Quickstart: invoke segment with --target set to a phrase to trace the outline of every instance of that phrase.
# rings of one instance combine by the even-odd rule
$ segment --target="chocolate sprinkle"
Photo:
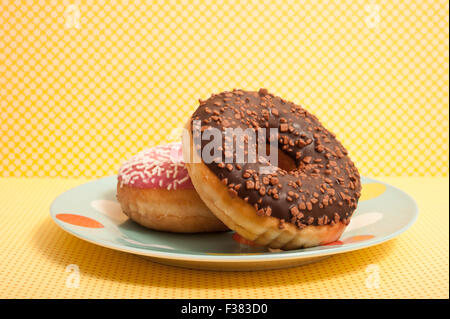
[[[341,222],[348,224],[351,216],[355,210],[361,193],[360,174],[348,155],[347,151],[331,132],[322,125],[316,117],[300,106],[269,93],[266,89],[261,89],[257,92],[235,90],[212,95],[208,100],[202,101],[190,120],[200,120],[202,125],[223,130],[228,127],[245,129],[250,128],[278,128],[278,149],[292,160],[296,168],[277,167],[271,174],[260,174],[260,167],[270,163],[225,163],[225,153],[224,148],[219,149],[221,158],[215,163],[204,164],[229,187],[229,196],[242,198],[255,208],[255,213],[261,216],[272,216],[280,219],[280,227],[284,227],[284,222],[289,222],[301,229],[309,225],[323,225]],[[210,141],[202,140],[201,145],[194,145],[200,155],[202,150]],[[250,139],[245,139],[244,144],[248,145]],[[269,143],[269,135],[265,142]],[[237,154],[232,154],[234,159]]]

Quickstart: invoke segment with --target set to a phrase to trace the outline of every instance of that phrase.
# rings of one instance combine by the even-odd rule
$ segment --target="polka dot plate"
[[[50,207],[51,217],[62,229],[79,238],[101,246],[142,256],[155,262],[189,268],[215,270],[258,270],[291,267],[318,261],[336,254],[361,249],[385,242],[407,230],[418,217],[418,208],[415,202],[409,195],[397,188],[367,177],[362,177],[363,189],[358,208],[345,232],[338,241],[317,247],[287,251],[273,250],[254,245],[231,231],[227,232],[200,234],[179,234],[149,230],[135,223],[122,213],[120,205],[116,199],[116,176],[110,176],[81,185],[65,192],[56,198]]]

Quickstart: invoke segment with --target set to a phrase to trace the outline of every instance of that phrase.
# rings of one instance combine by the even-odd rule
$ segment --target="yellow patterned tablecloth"
[[[218,272],[191,270],[152,263],[137,256],[97,246],[76,238],[61,230],[49,217],[49,206],[53,199],[62,192],[86,181],[85,179],[15,178],[1,178],[0,184],[0,298],[319,298],[449,298],[449,215],[448,178],[396,178],[382,178],[382,180],[401,188],[413,196],[419,205],[420,213],[418,220],[409,230],[393,240],[370,248],[334,256],[321,262],[291,269],[255,272]],[[78,289],[66,284],[71,273],[66,269],[69,264],[79,265],[80,279]],[[379,286],[367,284],[373,269],[378,269]]]

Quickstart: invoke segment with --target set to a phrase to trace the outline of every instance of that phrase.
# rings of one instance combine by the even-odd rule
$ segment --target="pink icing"
[[[192,189],[193,185],[189,177],[182,155],[181,143],[171,143],[173,144],[162,145],[142,151],[121,165],[119,170],[118,179],[120,183],[120,187],[126,185],[138,188],[146,188],[174,190],[179,189]]]

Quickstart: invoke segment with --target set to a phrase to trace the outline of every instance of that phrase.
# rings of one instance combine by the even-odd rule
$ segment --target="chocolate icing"
[[[278,128],[278,148],[294,162],[296,168],[288,170],[278,167],[273,174],[260,174],[260,165],[270,165],[266,163],[224,163],[225,157],[224,150],[220,149],[221,158],[217,158],[214,162],[205,164],[229,189],[230,196],[242,198],[255,208],[255,213],[261,216],[272,216],[280,219],[280,228],[287,221],[301,228],[311,225],[319,225],[334,224],[340,221],[348,224],[357,204],[361,190],[360,176],[356,167],[348,156],[348,152],[336,138],[334,134],[325,129],[316,117],[298,105],[271,94],[265,89],[260,89],[259,92],[236,90],[214,94],[207,101],[200,101],[200,105],[192,116],[191,121],[200,120],[202,132],[212,127],[222,130],[226,128]],[[195,145],[198,153],[210,142],[206,140],[201,142],[201,147]]]

